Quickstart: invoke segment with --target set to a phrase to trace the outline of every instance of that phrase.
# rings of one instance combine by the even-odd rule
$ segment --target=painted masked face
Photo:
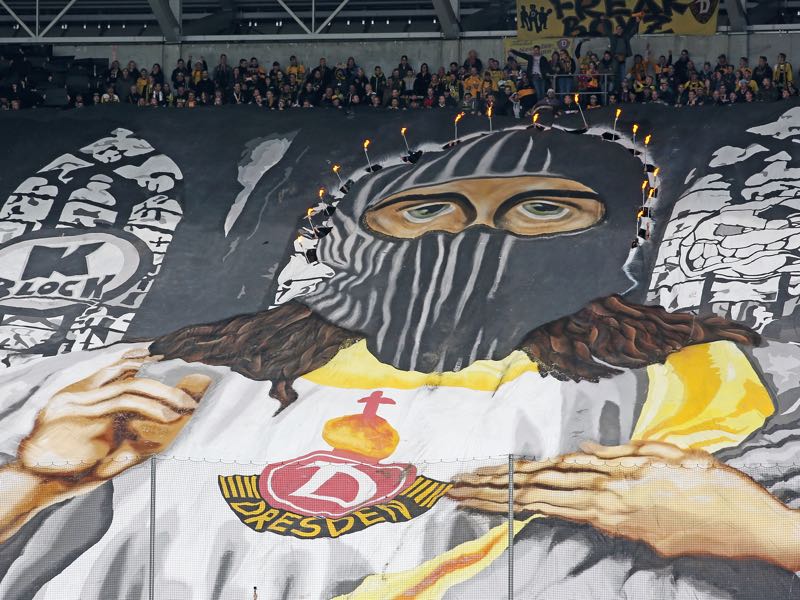
[[[526,130],[483,136],[444,153],[424,155],[418,164],[389,167],[360,181],[339,205],[332,232],[319,241],[318,259],[333,269],[334,275],[300,300],[336,325],[366,334],[368,347],[380,360],[401,369],[427,372],[457,370],[479,359],[500,359],[509,354],[529,330],[577,310],[596,297],[627,291],[633,284],[625,269],[635,231],[636,210],[641,202],[642,164],[622,147],[593,138],[551,131],[532,133]],[[614,165],[614,177],[609,179],[608,165]],[[600,151],[607,159],[597,160]]]

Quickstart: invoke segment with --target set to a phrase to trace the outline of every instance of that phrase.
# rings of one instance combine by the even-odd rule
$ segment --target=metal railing
[[[562,75],[550,74],[543,79],[547,82],[546,89],[554,89],[558,97],[562,98],[565,96],[578,94],[583,102],[584,98],[587,102],[591,95],[596,95],[601,104],[606,104],[610,93],[615,93],[617,86],[614,74],[610,73],[602,73],[589,76],[580,74]],[[581,88],[581,77],[584,77],[597,80],[598,84],[596,88]]]

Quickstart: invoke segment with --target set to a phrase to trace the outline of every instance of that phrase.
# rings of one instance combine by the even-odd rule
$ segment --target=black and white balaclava
[[[634,284],[627,267],[636,230],[636,214],[642,202],[643,163],[622,146],[593,136],[527,129],[506,131],[479,137],[442,153],[425,154],[417,164],[391,166],[360,180],[338,205],[330,233],[318,242],[318,260],[332,269],[334,274],[299,300],[335,325],[365,334],[369,350],[383,362],[400,369],[427,372],[455,371],[479,359],[501,359],[510,353],[526,333],[540,325],[575,312],[595,298],[629,290]],[[528,238],[485,226],[472,226],[456,234],[434,231],[412,239],[394,238],[371,231],[363,222],[364,212],[388,196],[421,187],[467,178],[500,178],[524,175],[537,175],[572,179],[594,190],[605,205],[605,216],[598,224],[580,231]]]

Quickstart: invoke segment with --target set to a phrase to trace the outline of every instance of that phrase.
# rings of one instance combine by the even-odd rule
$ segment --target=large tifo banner
[[[749,600],[798,598],[800,526],[800,106],[787,102],[720,109],[635,106],[528,122],[434,111],[357,114],[318,110],[272,113],[247,106],[190,111],[114,107],[0,115],[5,152],[0,157],[0,597],[17,600],[292,599],[480,598]]]
[[[642,0],[582,1],[541,0],[537,1],[517,0],[517,39],[523,43],[538,39],[606,35],[617,25],[624,25],[637,14],[642,17],[639,33],[666,33],[682,35],[713,35],[716,31],[719,0],[658,0],[646,2]]]

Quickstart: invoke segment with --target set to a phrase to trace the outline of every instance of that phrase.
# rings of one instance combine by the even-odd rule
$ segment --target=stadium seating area
[[[742,56],[735,65],[723,55],[712,60],[697,58],[684,49],[679,57],[636,55],[627,61],[623,80],[609,51],[600,56],[591,51],[581,55],[582,42],[578,42],[573,57],[566,50],[543,58],[544,73],[527,68],[529,55],[514,51],[502,62],[494,58],[484,59],[472,51],[447,65],[412,65],[402,56],[397,65],[383,67],[356,61],[355,57],[308,66],[293,56],[288,63],[256,57],[229,60],[223,54],[217,65],[209,65],[203,57],[182,59],[170,67],[138,65],[132,60],[124,64],[104,58],[79,58],[53,55],[52,46],[0,46],[0,110],[40,107],[80,108],[103,103],[127,103],[145,107],[191,108],[232,104],[250,104],[270,110],[321,107],[350,110],[366,107],[390,110],[449,108],[483,115],[491,106],[494,114],[507,114],[519,118],[530,114],[542,104],[564,113],[577,110],[575,100],[590,110],[607,104],[656,103],[688,107],[774,101],[797,96],[793,68],[783,53],[771,61],[763,55],[754,60]]]

